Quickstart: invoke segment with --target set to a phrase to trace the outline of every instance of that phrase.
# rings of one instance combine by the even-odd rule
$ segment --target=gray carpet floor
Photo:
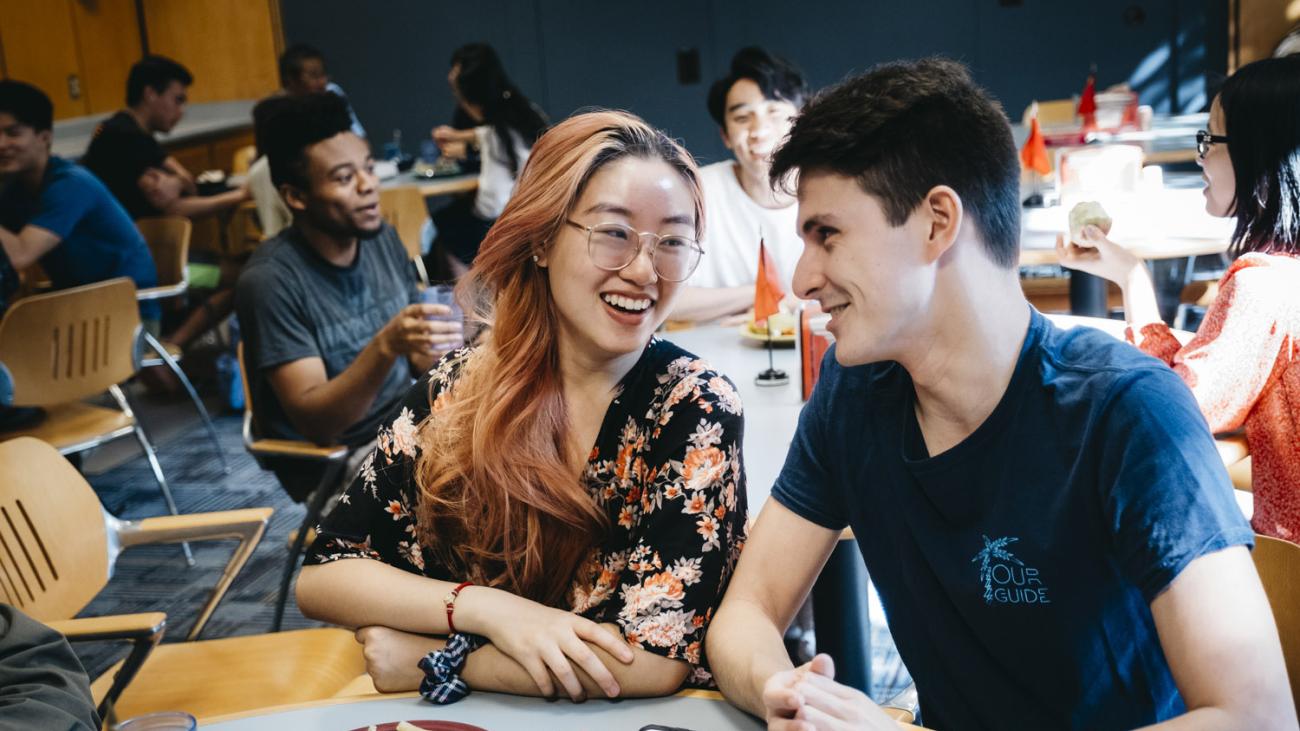
[[[144,402],[137,406],[144,424],[164,422],[151,427],[158,445],[159,459],[182,514],[267,506],[275,510],[266,535],[205,628],[204,639],[269,632],[281,575],[287,558],[289,533],[300,526],[305,508],[292,502],[271,473],[262,471],[242,447],[240,416],[234,415],[215,417],[221,445],[231,465],[231,474],[223,474],[211,442],[190,408]],[[168,627],[164,642],[182,642],[230,556],[234,542],[191,543],[197,564],[188,568],[179,545],[145,546],[122,552],[106,587],[79,616],[155,611],[168,613]],[[165,514],[165,504],[147,462],[138,449],[132,458],[129,440],[120,440],[114,460],[92,455],[86,462],[88,477],[108,511],[122,519],[135,519]],[[891,696],[910,682],[877,606],[872,607],[872,696],[880,701]],[[126,654],[125,646],[106,643],[77,644],[76,650],[93,679]],[[320,626],[299,613],[291,593],[284,623],[286,629]]]

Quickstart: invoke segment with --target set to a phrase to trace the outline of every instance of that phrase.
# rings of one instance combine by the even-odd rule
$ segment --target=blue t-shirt
[[[61,158],[50,156],[38,196],[33,196],[15,181],[0,196],[0,225],[17,234],[28,224],[48,230],[60,238],[60,242],[39,259],[39,263],[57,289],[74,287],[124,276],[131,278],[138,289],[157,286],[157,271],[149,249],[131,218],[98,178],[80,166]],[[158,320],[161,309],[156,301],[140,302],[141,317]]]
[[[914,413],[915,390],[907,372],[895,362],[842,368],[829,352],[771,497],[811,522],[836,530],[851,524],[903,660],[917,684],[925,725],[936,728],[1132,728],[1164,720],[1185,711],[1159,642],[1149,604],[1193,559],[1229,546],[1253,543],[1253,534],[1231,495],[1231,487],[1202,414],[1182,380],[1162,363],[1091,327],[1062,331],[1035,311],[1009,386],[990,416],[965,440],[937,456],[929,456]]]

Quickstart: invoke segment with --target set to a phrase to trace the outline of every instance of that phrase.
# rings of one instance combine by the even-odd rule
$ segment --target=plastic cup
[[[448,306],[451,310],[450,315],[437,315],[427,318],[432,320],[463,321],[463,313],[455,299],[453,286],[444,284],[436,284],[428,287],[421,292],[421,302],[425,304],[435,304]]]
[[[165,711],[142,715],[122,722],[115,727],[116,731],[195,731],[197,727],[196,717],[188,713],[180,711]]]

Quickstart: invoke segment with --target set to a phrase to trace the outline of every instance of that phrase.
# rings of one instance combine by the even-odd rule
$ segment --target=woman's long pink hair
[[[703,227],[702,200],[695,163],[685,149],[635,116],[623,112],[601,111],[576,115],[549,130],[537,142],[508,205],[483,241],[473,266],[458,290],[461,301],[482,303],[475,314],[492,328],[488,343],[469,355],[451,392],[436,399],[431,416],[420,425],[422,452],[415,469],[421,495],[419,510],[420,541],[445,562],[468,577],[553,606],[561,604],[575,570],[604,536],[608,521],[583,482],[570,447],[568,415],[559,372],[557,324],[547,272],[535,264],[535,256],[545,254],[593,174],[604,165],[627,156],[662,160],[680,171],[694,198],[697,235]]]

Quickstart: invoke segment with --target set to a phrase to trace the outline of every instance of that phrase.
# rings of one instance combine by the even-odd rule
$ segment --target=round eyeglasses
[[[1210,148],[1210,145],[1218,143],[1227,144],[1229,140],[1228,136],[1222,135],[1215,135],[1206,130],[1199,130],[1196,134],[1196,149],[1199,158],[1205,158]]]
[[[638,256],[647,237],[651,240],[651,261],[653,270],[659,278],[672,282],[683,282],[692,274],[700,262],[703,252],[698,242],[690,237],[675,235],[663,235],[647,232],[639,232],[625,225],[614,223],[605,223],[592,226],[585,226],[567,218],[566,223],[587,233],[588,253],[593,264],[602,270],[619,271],[629,265]]]

